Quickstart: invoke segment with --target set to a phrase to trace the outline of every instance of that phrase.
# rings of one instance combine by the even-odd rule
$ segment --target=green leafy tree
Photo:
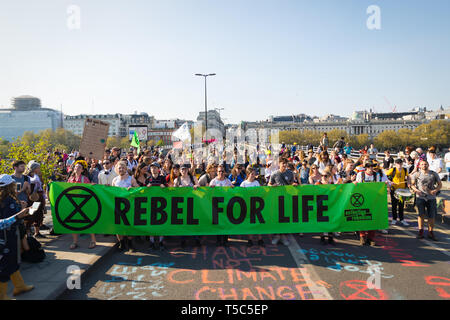
[[[347,142],[348,138],[348,135],[346,131],[344,130],[337,129],[333,129],[327,133],[329,140],[329,144],[331,148],[335,143],[337,141],[341,139],[341,137],[344,137]]]
[[[44,133],[36,138],[28,134],[21,138],[16,139],[12,142],[6,159],[0,160],[0,173],[13,174],[12,163],[15,160],[21,160],[27,163],[32,160],[33,160],[39,163],[41,167],[42,179],[44,184],[46,185],[57,163],[57,159],[52,156],[51,152],[52,148],[49,134],[44,132]]]

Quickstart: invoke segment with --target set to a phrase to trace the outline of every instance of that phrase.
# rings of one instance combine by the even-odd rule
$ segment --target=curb
[[[99,257],[94,257],[89,267],[81,271],[80,280],[84,281],[88,275],[98,268],[98,267],[103,261],[114,253],[117,250],[118,242],[111,247],[105,248],[103,252],[99,253]],[[60,297],[69,290],[66,283],[63,283],[56,289],[42,300],[60,300],[59,297]]]

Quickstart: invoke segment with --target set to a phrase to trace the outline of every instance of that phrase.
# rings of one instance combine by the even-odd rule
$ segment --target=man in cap
[[[150,170],[151,174],[147,180],[147,186],[149,187],[154,186],[158,186],[163,187],[167,186],[166,180],[164,176],[160,174],[160,164],[157,162],[153,162],[150,166]]]

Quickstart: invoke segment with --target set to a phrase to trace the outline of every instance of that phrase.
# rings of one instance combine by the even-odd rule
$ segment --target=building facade
[[[43,130],[50,129],[54,131],[58,128],[62,127],[62,113],[56,110],[47,108],[42,108],[40,99],[32,96],[20,96],[12,99],[12,108],[8,109],[0,109],[0,138],[10,141],[23,135],[26,131],[30,131],[36,134]]]
[[[413,130],[419,126],[436,119],[450,119],[450,109],[441,108],[440,110],[432,112],[428,111],[424,108],[418,108],[409,112],[387,113],[377,113],[370,111],[355,111],[350,118],[345,118],[337,116],[331,115],[321,118],[313,118],[302,115],[294,116],[290,116],[270,117],[267,121],[253,122],[243,122],[243,127],[245,130],[252,129],[271,129],[283,131],[285,130],[289,131],[296,130],[303,131],[307,130],[323,132],[327,132],[333,130],[342,130],[351,135],[368,134],[369,138],[373,139],[381,132],[389,130],[397,131],[401,129],[408,129]]]
[[[213,129],[219,130],[223,137],[225,134],[225,126],[222,120],[221,121],[220,113],[216,110],[208,110],[207,113],[207,124],[208,130]],[[200,112],[197,118],[197,122],[200,122],[205,128],[205,112]]]
[[[122,114],[115,114],[95,115],[91,115],[81,114],[83,115],[69,116],[64,116],[64,129],[72,132],[73,134],[81,136],[83,135],[85,120],[88,118],[99,120],[110,124],[108,132],[109,137],[113,136],[117,136],[124,137],[127,135],[126,126],[126,120]]]

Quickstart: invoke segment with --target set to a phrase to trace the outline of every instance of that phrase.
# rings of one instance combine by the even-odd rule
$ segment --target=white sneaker
[[[404,226],[409,226],[410,224],[403,220],[401,220],[400,223]]]
[[[391,225],[396,225],[397,224],[397,220],[392,220],[391,223]]]
[[[284,236],[284,238],[283,236],[281,240],[283,244],[283,245],[288,246],[289,246],[290,243],[288,239]]]
[[[278,244],[279,240],[280,240],[280,236],[278,235],[276,235],[272,240],[272,244],[274,245]]]
[[[384,229],[383,230],[382,228],[381,233],[386,234],[388,234],[388,230]]]

